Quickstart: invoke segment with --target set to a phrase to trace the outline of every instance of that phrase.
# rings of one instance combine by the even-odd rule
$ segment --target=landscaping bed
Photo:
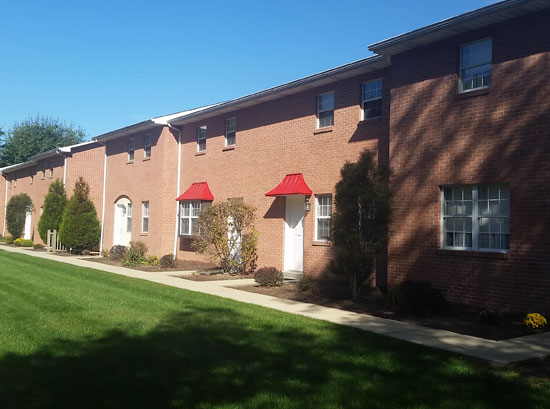
[[[346,283],[332,280],[324,280],[310,283],[309,288],[303,289],[298,282],[286,282],[280,287],[263,287],[256,285],[234,287],[236,289],[246,291],[335,308],[396,320],[438,329],[494,340],[503,340],[537,333],[523,325],[524,314],[500,313],[500,322],[496,324],[480,323],[478,319],[478,310],[462,306],[453,305],[447,313],[439,315],[428,315],[424,316],[400,313],[388,303],[387,297],[379,290],[374,288],[366,289],[362,298],[354,303],[350,298]]]
[[[214,281],[229,280],[248,279],[252,279],[255,277],[251,274],[247,275],[239,274],[231,274],[220,272],[203,273],[199,272],[189,275],[180,278],[195,281]]]
[[[176,264],[175,268],[170,269],[164,268],[157,266],[138,264],[134,266],[123,266],[125,267],[134,269],[142,271],[154,272],[163,271],[193,271],[210,270],[218,268],[215,264],[211,263],[197,261],[183,260],[176,260]],[[116,261],[106,257],[89,257],[82,260],[97,262],[99,263],[117,266],[122,266],[121,261]]]

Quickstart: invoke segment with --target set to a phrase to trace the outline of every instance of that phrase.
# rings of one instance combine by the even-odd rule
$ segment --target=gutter
[[[179,129],[173,126],[169,123],[167,123],[168,128],[177,132],[178,132],[178,150],[177,173],[176,197],[179,197],[180,193],[181,173],[181,135],[182,131]],[[174,244],[173,251],[173,257],[175,261],[177,254],[178,233],[179,215],[179,202],[176,201],[175,224]]]

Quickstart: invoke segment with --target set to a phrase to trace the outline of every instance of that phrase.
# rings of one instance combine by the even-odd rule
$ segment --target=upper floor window
[[[144,140],[144,158],[150,158],[151,156],[151,135],[145,135]]]
[[[34,175],[30,175],[30,184],[33,184],[34,180]]]
[[[134,149],[135,151],[134,144],[134,140],[135,139],[132,138],[128,139],[128,161],[133,161],[134,159]]]
[[[461,46],[460,53],[460,92],[468,91],[490,87],[491,81],[492,42],[490,38]]]
[[[46,171],[44,165],[43,166],[43,167],[41,171],[41,179],[45,179],[46,175]]]
[[[381,117],[382,113],[382,80],[380,79],[370,81],[362,84],[362,120]]]
[[[331,127],[334,123],[334,92],[331,92],[323,94],[317,96],[317,128]]]
[[[146,201],[142,202],[142,233],[148,233],[149,210],[149,201]]]
[[[55,161],[51,160],[49,162],[49,176],[50,178],[53,177],[54,166],[54,162]]]
[[[126,232],[131,233],[132,217],[132,204],[131,202],[127,204],[126,225]]]
[[[331,195],[320,195],[316,197],[316,213],[315,236],[316,241],[329,241],[331,236],[330,234],[331,230],[331,221],[332,199]]]
[[[494,184],[447,186],[442,189],[442,247],[447,248],[466,250],[509,251],[510,196],[508,184]]]
[[[184,235],[188,236],[196,233],[197,227],[196,222],[199,216],[201,209],[201,201],[182,201],[180,205],[180,235]]]
[[[226,123],[225,138],[226,146],[232,146],[236,144],[236,117],[226,119],[225,125]]]
[[[201,126],[197,128],[197,150],[198,152],[202,152],[206,150],[206,138],[207,126]]]

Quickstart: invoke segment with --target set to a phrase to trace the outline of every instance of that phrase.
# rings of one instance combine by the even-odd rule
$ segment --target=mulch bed
[[[254,285],[235,287],[236,289],[325,306],[397,320],[420,325],[493,340],[503,340],[537,333],[524,326],[522,322],[524,315],[507,313],[500,314],[502,320],[497,324],[478,323],[477,310],[461,306],[452,306],[451,311],[444,315],[432,316],[416,316],[404,314],[397,311],[389,306],[383,293],[377,289],[368,289],[360,301],[354,303],[349,296],[349,292],[345,283],[326,280],[315,283],[309,288],[304,291],[300,291],[298,283],[294,282],[285,282],[282,287],[262,287]]]
[[[216,269],[217,268],[216,264],[197,261],[181,260],[176,260],[176,267],[172,269],[161,268],[160,266],[138,265],[131,267],[123,266],[125,267],[134,269],[142,271],[155,272],[164,271],[162,272],[171,271],[196,271]],[[122,266],[121,261],[115,261],[105,257],[92,257],[83,259],[83,260],[101,263],[104,264],[118,266]]]
[[[194,281],[216,281],[227,280],[248,279],[254,279],[253,275],[243,275],[237,274],[233,275],[226,273],[220,272],[218,273],[198,273],[190,275],[187,275],[181,278]]]

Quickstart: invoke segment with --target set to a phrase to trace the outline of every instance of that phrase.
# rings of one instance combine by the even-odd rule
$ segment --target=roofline
[[[93,141],[101,143],[123,136],[139,131],[151,129],[162,124],[154,123],[153,119],[149,119],[144,121],[111,131],[92,138]]]
[[[531,5],[535,8],[539,7],[542,9],[550,7],[550,3],[546,0],[505,0],[499,2],[434,23],[406,33],[395,36],[385,40],[374,43],[368,46],[369,51],[382,55],[394,55],[402,51],[395,51],[390,49],[396,46],[404,45],[408,42],[421,39],[423,37],[448,29],[452,31],[449,36],[460,34],[461,30],[470,31],[469,29],[460,26],[467,22],[486,17],[492,17],[497,13],[503,13],[519,7]],[[502,15],[502,21],[522,15],[507,17]],[[419,45],[413,45],[408,48],[414,48]]]
[[[299,93],[299,88],[334,76],[334,81],[329,81],[332,82],[344,79],[337,76],[353,70],[356,70],[376,64],[380,64],[374,70],[382,69],[391,65],[390,60],[387,56],[379,55],[369,57],[346,64],[283,84],[254,93],[232,100],[220,103],[205,109],[182,116],[174,118],[168,121],[170,124],[179,125],[197,117],[206,115],[230,108],[237,108],[239,105],[259,99],[278,95],[296,88]]]

